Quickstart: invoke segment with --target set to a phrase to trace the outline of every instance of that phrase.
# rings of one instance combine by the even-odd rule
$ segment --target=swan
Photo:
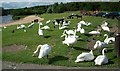
[[[109,44],[111,40],[112,41],[115,42],[115,38],[113,37],[108,38],[108,35],[106,34],[104,34],[104,37],[106,37],[104,41],[105,43]]]
[[[28,28],[31,28],[34,24],[34,22],[29,25],[28,24]]]
[[[63,35],[60,36],[63,37],[65,33],[69,35],[70,34],[74,34],[75,32],[75,30],[64,30]]]
[[[47,58],[48,58],[48,55],[51,50],[51,46],[48,45],[49,44],[39,45],[37,46],[37,49],[33,53],[33,56],[39,51],[39,55],[38,55],[38,58],[41,58],[47,55]],[[40,51],[39,50],[40,50]]]
[[[40,29],[46,29],[44,30],[50,29],[50,27],[46,25],[47,26],[45,26]]]
[[[17,29],[22,29],[26,28],[26,26],[22,24],[19,26],[17,24]]]
[[[94,49],[99,49],[105,47],[107,47],[108,44],[104,42],[102,42],[98,40],[98,42],[97,40],[94,46]]]
[[[65,29],[69,27],[67,26],[62,25],[61,27],[59,23],[59,29],[62,30],[60,29]]]
[[[108,23],[106,21],[105,23],[101,25],[101,28],[105,31],[110,32],[110,30],[108,26],[107,27]]]
[[[50,20],[46,21],[46,24],[49,24],[50,22]]]
[[[92,31],[88,33],[94,35],[99,35],[100,34],[100,30],[102,29],[97,29],[97,31]]]
[[[43,30],[41,30],[40,25],[39,23],[38,35],[41,35],[39,36],[43,35]]]
[[[108,59],[104,52],[106,49],[105,47],[102,51],[102,55],[96,56],[98,57],[94,60],[95,64],[96,65],[100,65],[108,63]]]
[[[79,22],[79,23],[87,26],[87,23],[86,22],[82,20],[82,21]]]
[[[65,39],[62,43],[64,44],[68,44],[66,45],[68,46],[72,45],[73,47],[73,44],[77,42],[77,38],[78,39],[76,35],[76,30],[75,33],[71,35],[72,34],[68,34],[68,36],[65,34],[64,33]]]
[[[81,34],[85,33],[85,29],[83,28],[77,28],[77,32],[80,32]]]
[[[43,25],[42,22],[38,22],[39,25]]]
[[[5,26],[2,28],[6,29],[8,27]]]
[[[77,57],[75,61],[77,64],[77,62],[86,61],[90,61],[94,59],[93,51],[92,50],[89,52],[83,52],[79,55]]]

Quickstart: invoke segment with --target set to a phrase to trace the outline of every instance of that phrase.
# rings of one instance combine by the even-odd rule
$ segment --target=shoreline
[[[20,24],[24,24],[32,22],[34,19],[38,19],[38,21],[43,21],[44,19],[45,18],[41,18],[35,15],[31,15],[27,16],[24,18],[20,18],[22,19],[12,21],[7,23],[4,23],[0,24],[0,27],[8,26]]]

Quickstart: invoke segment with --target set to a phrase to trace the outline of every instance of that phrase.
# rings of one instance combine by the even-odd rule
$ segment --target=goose
[[[51,50],[51,46],[49,46],[48,44],[40,45],[37,46],[37,49],[34,51],[32,56],[34,56],[39,51],[39,54],[38,57],[40,59],[47,55],[47,58],[48,58],[48,55]],[[39,50],[40,50],[40,51]]]
[[[110,32],[110,30],[108,26],[107,27],[108,23],[106,21],[105,23],[101,25],[101,28],[105,31]]]
[[[50,20],[46,21],[46,24],[49,24],[50,22]]]
[[[105,47],[102,51],[102,55],[97,56],[95,60],[94,59],[95,65],[100,65],[108,63],[108,59],[104,52],[106,49]]]
[[[99,35],[100,34],[100,30],[102,29],[97,29],[97,31],[92,31],[88,33],[94,35]]]
[[[43,35],[43,30],[41,30],[40,25],[39,23],[38,35],[41,35],[39,36]]]
[[[104,34],[104,37],[106,37],[104,41],[104,42],[108,44],[112,41],[113,42],[115,42],[115,38],[113,37],[108,38],[108,35],[106,34]]]
[[[94,57],[92,49],[90,52],[83,52],[79,55],[77,57],[75,61],[77,63],[83,61],[91,61],[95,58]]]
[[[107,47],[108,44],[104,42],[102,42],[98,40],[98,42],[97,40],[94,46],[94,49],[100,49],[104,47]]]
[[[50,29],[50,27],[46,25],[47,26],[45,26],[40,29],[46,29],[44,30]]]

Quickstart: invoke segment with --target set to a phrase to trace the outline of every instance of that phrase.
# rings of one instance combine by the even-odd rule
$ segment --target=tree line
[[[4,10],[2,7],[3,14],[4,16],[4,12],[6,15],[6,13],[14,15],[27,15],[36,14],[51,13],[62,13],[66,11],[79,11],[77,10],[81,11],[79,10],[93,11],[97,10],[104,11],[120,11],[120,2],[74,2],[64,3],[60,2],[62,3],[55,3],[52,5],[38,6],[31,7],[29,8],[25,7],[25,8],[14,9]]]

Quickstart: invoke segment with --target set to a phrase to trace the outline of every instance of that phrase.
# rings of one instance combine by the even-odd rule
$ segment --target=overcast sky
[[[100,1],[98,2],[102,1],[106,2],[111,1],[120,1],[118,0],[0,0],[0,7],[4,7],[6,9],[11,9],[15,8],[13,9],[19,8],[30,7],[34,6],[47,5],[55,3],[56,2],[60,2],[58,3],[62,2],[64,3],[71,2],[82,2],[93,1],[97,2],[95,1]]]

